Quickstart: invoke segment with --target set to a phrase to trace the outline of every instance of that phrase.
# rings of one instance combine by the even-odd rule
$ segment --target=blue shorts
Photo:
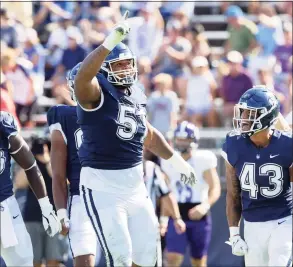
[[[185,221],[186,225],[186,232],[182,234],[177,234],[175,229],[174,224],[172,219],[169,220],[167,233],[166,236],[166,247],[169,253],[170,252],[176,253],[180,254],[185,255],[187,247],[189,244],[192,258],[196,259],[200,259],[207,254],[211,238],[212,226],[211,216],[209,215],[198,221]]]

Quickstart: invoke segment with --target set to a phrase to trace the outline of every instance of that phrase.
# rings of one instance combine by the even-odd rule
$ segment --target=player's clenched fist
[[[248,251],[248,247],[245,241],[241,238],[240,233],[239,227],[231,227],[229,228],[230,232],[230,237],[229,241],[225,242],[229,245],[231,245],[232,249],[232,254],[236,255],[237,256],[244,256]]]
[[[59,209],[57,212],[57,217],[61,224],[62,228],[61,232],[59,233],[65,236],[68,234],[70,226],[70,221],[67,214],[67,210],[65,209]]]
[[[230,243],[232,247],[232,253],[237,256],[243,256],[248,252],[248,248],[246,242],[242,239],[240,235],[238,235],[230,237]]]
[[[125,39],[125,38],[130,31],[130,27],[127,21],[128,16],[128,12],[127,10],[123,16],[123,19],[117,24],[115,26],[108,36],[106,38],[103,43],[103,46],[110,51],[112,51],[115,46]]]
[[[61,231],[61,225],[55,214],[55,212],[53,209],[53,207],[49,201],[48,197],[43,197],[45,198],[39,199],[39,203],[41,208],[43,220],[43,225],[46,232],[51,238]]]

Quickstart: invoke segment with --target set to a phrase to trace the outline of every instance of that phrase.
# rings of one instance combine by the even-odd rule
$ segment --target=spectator
[[[179,103],[176,93],[171,90],[172,86],[172,78],[169,74],[161,73],[153,78],[153,82],[154,84],[155,90],[150,96],[148,100],[147,107],[149,119],[150,123],[157,129],[165,136],[166,136],[168,132],[176,127],[177,123],[177,117],[179,109]]]
[[[277,16],[275,10],[273,6],[264,3],[261,7],[259,16],[258,17],[259,21],[258,28],[258,32],[256,36],[257,41],[260,48],[260,55],[264,56],[268,56],[273,54],[278,44],[282,45],[284,42],[284,36],[282,26],[282,22],[279,16]]]
[[[17,38],[17,33],[14,27],[10,25],[9,20],[8,14],[6,9],[1,8],[0,13],[0,31],[1,41],[4,41],[7,45],[9,47],[15,49],[19,47],[18,36]]]
[[[74,28],[69,28],[66,32],[66,36],[68,39],[68,47],[64,52],[62,58],[61,63],[57,68],[56,72],[58,75],[62,75],[64,78],[67,71],[72,69],[73,67],[84,59],[86,55],[86,51],[85,50],[81,45],[83,42],[83,38],[79,31]]]
[[[164,22],[158,8],[152,3],[147,3],[142,6],[137,17],[130,18],[129,23],[131,27],[131,30],[129,34],[128,43],[129,47],[139,60],[140,57],[149,56],[152,62],[157,55],[157,54],[163,39]]]
[[[53,237],[49,237],[45,231],[43,226],[41,210],[32,190],[28,187],[27,194],[27,198],[24,207],[23,218],[32,241],[34,257],[34,267],[42,266],[44,262],[46,266],[60,266],[61,262],[66,261],[68,254],[68,244],[66,239],[62,236],[58,234]],[[48,140],[34,136],[32,138],[32,145],[31,150],[36,159],[36,162],[44,178],[49,199],[51,203],[53,203],[52,184],[52,172],[50,164],[50,158],[48,146]],[[28,186],[24,171],[22,169],[17,173],[16,177],[18,188],[26,188]]]
[[[201,56],[198,56],[192,59],[192,74],[188,77],[186,97],[185,105],[186,111],[186,119],[190,121],[199,127],[201,127],[205,124],[211,127],[216,126],[215,114],[213,110],[213,99],[215,95],[215,90],[217,87],[216,83],[210,71],[209,72],[208,62],[206,58]]]
[[[44,49],[40,43],[39,44],[39,39],[35,30],[29,27],[26,31],[26,40],[24,46],[24,53],[27,59],[32,62],[33,66],[32,72],[34,85],[35,90],[38,95],[42,95],[43,91],[43,87],[45,78],[45,53]]]
[[[17,58],[14,49],[10,49],[5,52],[6,53],[1,55],[1,66],[2,70],[6,77],[13,85],[14,90],[13,93],[13,99],[16,105],[16,111],[17,115],[20,120],[22,126],[33,127],[32,114],[33,114],[36,102],[36,96],[33,85],[33,79],[31,73],[32,63],[23,59]]]
[[[256,40],[257,28],[255,24],[251,21],[245,18],[243,13],[240,7],[235,5],[230,5],[225,13],[228,22],[228,26],[229,38],[225,45],[225,49],[226,53],[233,50],[240,52],[244,56],[248,55],[256,46]]]
[[[1,70],[0,73],[0,111],[5,111],[11,113],[14,117],[18,123],[18,127],[20,128],[20,124],[18,118],[16,114],[16,108],[12,98],[13,90],[13,86],[11,82],[6,79],[5,75]]]
[[[228,64],[229,68],[229,74],[223,77],[222,83],[219,91],[220,96],[223,100],[223,110],[221,110],[221,115],[225,117],[225,125],[227,121],[231,124],[231,118],[233,113],[233,109],[234,105],[238,102],[242,94],[248,90],[248,89],[252,88],[253,84],[251,77],[246,73],[246,71],[242,65],[243,63],[243,56],[239,52],[235,51],[230,51],[227,55]]]
[[[286,74],[291,73],[292,69],[292,62],[290,65],[290,58],[292,55],[292,23],[286,22],[284,25],[284,44],[282,45],[278,45],[274,53],[276,57],[278,63],[280,64],[281,68],[281,72]]]
[[[271,70],[264,68],[263,68],[258,71],[259,79],[259,84],[265,85],[272,90],[279,100],[281,105],[281,107],[280,109],[282,114],[286,113],[288,112],[287,108],[288,104],[288,101],[285,100],[287,100],[289,95],[289,91],[287,87],[282,84],[276,84],[274,81],[273,77],[273,73]]]
[[[201,56],[205,57],[209,60],[211,53],[211,49],[207,40],[207,39],[204,34],[205,29],[204,28],[202,24],[193,24],[195,25],[191,25],[187,32],[186,37],[190,42],[192,46],[192,48],[188,62],[188,65],[191,66],[191,63],[192,59],[196,56]],[[210,66],[210,61],[209,64]]]
[[[151,73],[151,61],[149,57],[141,57],[138,61],[138,71],[139,75],[138,77],[139,81],[143,86],[145,89],[145,93],[148,97],[149,96],[151,87],[151,79],[150,81]]]
[[[184,66],[187,60],[189,54],[192,48],[190,42],[185,38],[181,36],[182,24],[177,20],[169,20],[167,27],[167,35],[163,42],[162,46],[160,48],[157,56],[154,63],[155,66],[153,71],[155,75],[163,72],[171,75],[174,79],[174,87],[176,92],[181,96],[183,93],[181,88],[185,88],[186,80],[184,76]]]
[[[104,40],[105,37],[113,27],[115,22],[115,15],[113,10],[109,7],[103,7],[93,15],[90,17],[90,21],[87,19],[82,19],[79,23],[79,27],[82,33],[85,40],[85,48],[89,48],[89,51],[93,50],[99,46]]]
[[[63,49],[67,49],[68,47],[68,42],[67,31],[68,29],[72,29],[76,31],[76,32],[79,31],[77,27],[75,26],[73,26],[72,16],[70,14],[69,16],[64,18],[60,18],[58,21],[57,28],[54,30],[52,32],[48,40],[47,47],[50,48],[54,45],[58,45],[57,46],[62,48]]]

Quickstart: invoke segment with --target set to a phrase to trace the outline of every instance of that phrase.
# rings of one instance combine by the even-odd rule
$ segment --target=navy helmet
[[[126,86],[126,87],[130,86],[137,81],[138,72],[137,68],[136,59],[135,57],[129,48],[125,44],[121,42],[111,51],[102,64],[100,72],[106,77],[108,81],[114,85],[121,86]],[[122,60],[130,60],[131,62],[131,67],[122,70],[116,71],[115,72],[112,68],[112,64]]]
[[[81,62],[77,64],[77,65],[67,72],[66,78],[68,87],[70,90],[71,97],[76,103],[76,99],[74,91],[74,80],[77,73],[82,63]]]
[[[234,126],[235,131],[245,136],[251,136],[256,133],[271,127],[277,121],[280,110],[280,104],[277,98],[271,90],[265,86],[261,85],[258,85],[246,91],[241,97],[238,103],[234,107],[233,128]]]
[[[184,122],[179,123],[177,127],[174,132],[174,146],[176,150],[182,153],[186,153],[198,147],[198,143],[200,138],[199,133],[199,129],[193,124],[187,121],[182,121]]]

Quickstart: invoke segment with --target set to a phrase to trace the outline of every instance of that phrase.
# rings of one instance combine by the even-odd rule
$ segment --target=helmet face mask
[[[107,79],[110,83],[117,86],[128,87],[135,83],[138,78],[138,71],[137,67],[136,58],[125,44],[121,43],[114,48],[104,61],[101,67],[101,72]],[[122,66],[116,67],[120,61],[121,65]]]
[[[68,87],[70,92],[71,99],[76,103],[77,103],[77,101],[74,91],[74,77],[72,77],[72,73],[71,72],[73,71],[68,71],[66,76],[67,84]]]
[[[137,76],[138,72],[136,64],[136,61],[134,57],[126,57],[128,58],[109,60],[111,61],[106,61],[102,64],[101,69],[107,73],[107,78],[109,82],[115,85],[124,86],[129,86],[133,84],[133,83],[137,81]],[[121,61],[125,61],[126,60],[130,61],[130,64],[128,64],[128,68],[123,69],[119,70],[114,70],[113,67],[114,63],[117,63]]]
[[[174,148],[182,154],[192,152],[190,151],[196,148],[197,148],[198,144],[194,142],[194,140],[190,138],[187,138],[175,137],[174,142]]]
[[[279,103],[277,99],[270,90],[265,90],[261,87],[259,88],[253,88],[249,90],[240,98],[239,103],[234,106],[233,127],[236,132],[245,136],[250,136],[263,130],[270,128],[275,123],[278,118],[279,110]]]

